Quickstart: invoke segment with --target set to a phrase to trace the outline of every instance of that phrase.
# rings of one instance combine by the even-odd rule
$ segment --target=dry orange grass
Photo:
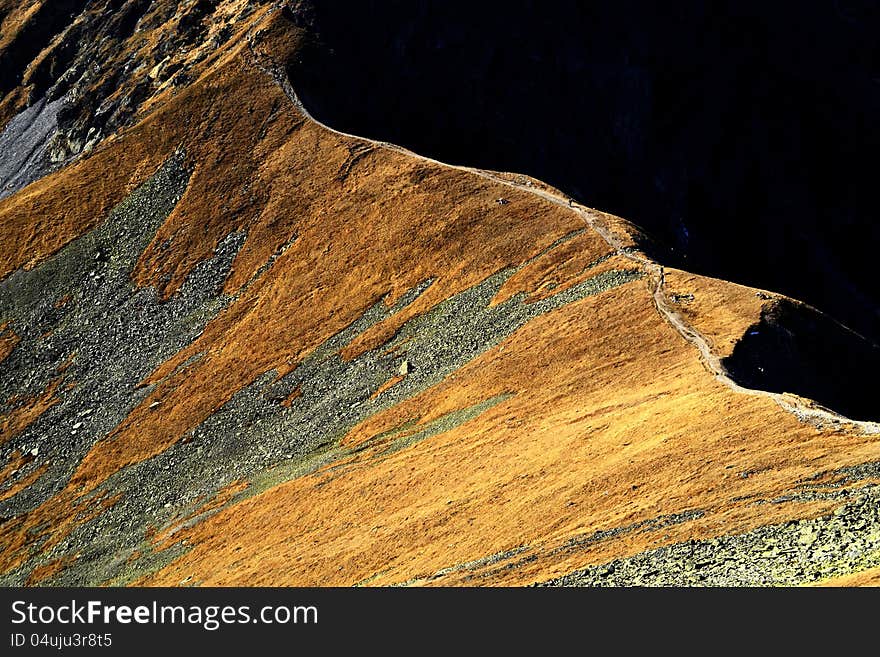
[[[186,539],[192,550],[139,583],[175,585],[187,578],[209,585],[348,585],[357,583],[524,584],[671,542],[737,532],[826,510],[822,503],[755,505],[753,501],[777,497],[816,473],[879,458],[876,438],[805,425],[767,398],[732,392],[706,371],[696,350],[660,317],[645,278],[535,318],[504,341],[426,391],[364,421],[343,439],[344,446],[365,448],[352,457],[236,502],[239,487],[211,503],[201,523],[175,531],[173,540]],[[164,98],[144,120],[88,157],[0,202],[0,275],[34,265],[98,222],[182,144],[194,169],[187,191],[141,259],[133,279],[170,296],[227,233],[248,232],[224,289],[239,297],[189,346],[160,366],[145,383],[157,383],[153,393],[83,459],[68,486],[38,509],[0,526],[1,569],[19,565],[38,536],[54,545],[76,525],[100,512],[100,504],[84,512],[79,497],[121,469],[167,450],[245,386],[267,371],[289,372],[310,352],[384,297],[388,305],[429,277],[435,281],[413,304],[355,339],[342,353],[348,359],[382,344],[407,320],[506,267],[526,265],[501,288],[495,303],[523,291],[529,301],[551,296],[603,270],[634,266],[588,230],[576,212],[464,171],[432,165],[395,150],[374,148],[352,160],[361,141],[329,132],[300,115],[241,40],[183,92]],[[670,270],[667,292],[695,296],[680,312],[724,355],[760,313],[763,301],[749,288]],[[461,425],[389,455],[372,446],[371,439],[415,419],[418,426],[501,395],[510,397]],[[283,62],[298,46],[298,32],[273,18],[258,41],[257,49]],[[571,540],[690,510],[705,514],[669,527],[624,532],[574,548]],[[497,566],[454,567],[522,546],[523,552]],[[52,563],[33,576],[40,580],[64,566]],[[609,218],[619,233],[632,230],[624,221]],[[153,540],[161,547],[169,535],[158,527]],[[204,357],[178,372],[179,366],[201,351]],[[255,280],[254,275],[274,255],[275,263]]]

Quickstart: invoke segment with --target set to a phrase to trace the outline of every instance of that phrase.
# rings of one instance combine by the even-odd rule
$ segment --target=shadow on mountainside
[[[872,264],[880,239],[873,167],[866,166],[880,149],[880,54],[875,37],[880,27],[880,9],[865,2],[685,2],[670,6],[629,0],[612,3],[510,1],[494,3],[406,1],[345,3],[300,1],[291,3],[286,15],[316,36],[289,69],[293,86],[313,116],[339,130],[397,144],[445,162],[528,174],[551,183],[590,206],[628,218],[652,237],[651,255],[668,265],[761,288],[777,290],[823,310],[876,343],[880,343],[880,285]]]
[[[860,334],[808,307],[781,302],[744,336],[725,364],[735,381],[751,388],[796,393],[856,419],[880,419],[872,385],[880,360],[880,294],[872,263],[880,238],[872,169],[861,160],[880,149],[878,51],[874,38],[880,17],[865,4],[831,2],[765,5],[753,2],[681,3],[675,9],[631,0],[588,7],[578,2],[543,3],[521,0],[499,3],[362,2],[356,5],[302,0],[289,4],[285,15],[314,36],[288,67],[290,81],[308,110],[318,119],[339,130],[397,144],[442,161],[488,169],[526,173],[557,186],[589,206],[619,214],[639,225],[647,237],[643,246],[657,260],[698,273],[782,292],[822,309]]]
[[[880,369],[880,349],[828,317],[807,306],[782,299],[763,312],[760,321],[750,328],[722,363],[732,378],[745,387],[776,392],[791,392],[813,400],[852,419],[880,421],[880,404],[877,393],[877,373]]]

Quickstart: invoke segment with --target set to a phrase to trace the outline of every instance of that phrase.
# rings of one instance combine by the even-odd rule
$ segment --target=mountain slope
[[[874,487],[879,457],[875,422],[849,420],[796,395],[744,389],[727,376],[726,360],[782,306],[799,320],[820,317],[817,311],[787,297],[662,267],[639,250],[639,231],[625,220],[583,207],[535,179],[444,165],[393,146],[339,133],[313,120],[299,102],[285,72],[311,36],[295,11],[268,3],[153,3],[121,42],[135,72],[116,81],[108,98],[117,98],[154,67],[163,34],[185,35],[198,55],[184,61],[180,86],[150,81],[116,123],[105,124],[92,145],[32,172],[34,181],[0,201],[3,236],[0,291],[0,390],[3,466],[0,487],[0,569],[7,584],[150,584],[261,585],[631,583],[676,561],[655,556],[660,548],[690,554],[714,539],[734,542],[731,550],[708,549],[699,570],[674,569],[682,583],[795,583],[874,568],[880,554]],[[72,86],[83,128],[91,121],[96,86],[90,79]],[[22,116],[27,73],[2,100],[12,116]],[[41,3],[7,3],[6,24]],[[834,337],[846,329],[815,319]],[[103,10],[134,11],[131,0]],[[89,21],[90,4],[73,24]]]

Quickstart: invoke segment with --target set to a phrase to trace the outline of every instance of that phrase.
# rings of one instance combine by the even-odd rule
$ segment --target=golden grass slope
[[[363,422],[344,437],[343,446],[363,448],[348,457],[250,496],[224,497],[200,522],[170,534],[157,527],[154,549],[185,539],[188,550],[170,564],[137,580],[141,584],[268,585],[440,584],[523,585],[666,544],[733,533],[826,511],[832,502],[755,503],[780,497],[816,474],[880,459],[877,436],[805,424],[767,398],[733,391],[716,380],[693,347],[658,313],[646,278],[541,315],[443,381]],[[145,118],[86,158],[0,202],[0,275],[36,264],[91,227],[181,145],[194,171],[185,195],[139,262],[135,282],[171,294],[227,233],[248,233],[224,288],[238,297],[192,344],[165,362],[148,380],[157,387],[107,439],[96,443],[62,491],[26,516],[0,524],[1,568],[15,568],[40,536],[54,546],[82,517],[75,502],[119,470],[167,450],[240,390],[267,371],[289,372],[313,349],[384,297],[389,305],[422,280],[435,281],[412,306],[360,336],[343,351],[347,359],[386,342],[404,322],[506,267],[527,265],[500,291],[497,303],[521,291],[531,300],[554,295],[602,268],[632,266],[589,229],[549,251],[556,240],[586,229],[578,213],[471,173],[428,163],[395,149],[365,148],[365,142],[328,131],[298,112],[274,80],[256,65],[254,46],[282,62],[296,50],[300,33],[275,13],[237,41],[186,90],[157,101]],[[759,315],[764,301],[752,289],[669,270],[667,294],[693,295],[681,313],[724,356]],[[412,421],[415,428],[499,396],[505,400],[460,425],[388,455],[381,450],[383,437]],[[578,542],[586,536],[682,513],[681,522],[649,530],[610,532],[604,540]],[[67,562],[46,563],[45,577],[64,569]],[[184,369],[178,367],[199,352],[205,356]]]

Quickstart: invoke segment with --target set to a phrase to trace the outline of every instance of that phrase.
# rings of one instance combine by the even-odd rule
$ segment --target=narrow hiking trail
[[[507,180],[491,172],[465,167],[453,167],[468,171],[507,186],[529,192],[541,198],[577,213],[588,227],[600,236],[617,254],[635,263],[648,274],[655,307],[666,322],[688,342],[695,346],[705,367],[719,381],[735,392],[770,398],[785,410],[794,414],[800,421],[821,425],[845,425],[868,434],[880,434],[880,423],[852,420],[825,408],[816,406],[813,402],[789,393],[776,393],[763,390],[746,388],[733,380],[703,335],[686,321],[670,304],[665,289],[665,271],[663,266],[647,257],[643,252],[626,247],[621,239],[604,223],[600,213],[559,194]],[[405,149],[398,149],[409,154]],[[422,157],[412,153],[416,157]]]
[[[607,224],[602,212],[584,206],[561,193],[539,188],[530,182],[522,183],[507,179],[500,173],[466,166],[449,164],[414,152],[402,146],[340,131],[319,121],[307,110],[294,89],[283,66],[264,53],[260,53],[254,46],[253,38],[249,35],[248,42],[254,65],[261,71],[272,78],[303,117],[329,132],[367,144],[371,147],[394,151],[443,168],[467,172],[508,188],[526,192],[577,214],[588,229],[599,235],[616,254],[631,261],[647,274],[656,310],[666,322],[685,340],[697,349],[702,363],[715,379],[737,393],[768,398],[802,422],[819,427],[844,428],[869,435],[880,434],[880,422],[853,420],[820,406],[811,400],[789,393],[779,393],[743,387],[732,379],[705,337],[670,306],[665,289],[665,268],[640,251],[628,246]]]

